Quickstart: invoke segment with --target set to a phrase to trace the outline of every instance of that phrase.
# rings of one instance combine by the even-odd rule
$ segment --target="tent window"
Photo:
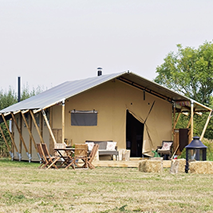
[[[97,111],[93,110],[94,111],[82,111],[72,110],[71,113],[71,125],[74,126],[97,126]]]

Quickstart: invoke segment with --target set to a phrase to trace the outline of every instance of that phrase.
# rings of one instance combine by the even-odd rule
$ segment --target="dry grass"
[[[38,165],[35,163],[13,162],[6,160],[0,160],[0,212],[21,212],[25,213],[36,212],[98,212],[106,213],[111,212],[183,212],[213,212],[213,190],[212,175],[192,174],[179,173],[175,175],[169,174],[169,169],[164,170],[162,174],[152,173],[143,173],[134,168],[97,168],[94,170],[85,169],[67,170],[61,169],[57,170],[53,169],[49,170],[41,169],[37,169]]]

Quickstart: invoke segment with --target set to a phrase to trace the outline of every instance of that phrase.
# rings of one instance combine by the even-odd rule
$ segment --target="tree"
[[[183,48],[179,43],[177,46],[178,50],[177,53],[171,52],[166,56],[162,65],[158,66],[156,71],[158,75],[154,80],[155,82],[165,86],[178,92],[199,102],[209,106],[210,104],[210,100],[213,89],[213,46],[212,42],[205,42],[204,44],[198,47],[198,49],[193,48],[189,47]]]
[[[8,91],[9,92],[4,92],[2,89],[0,92],[0,110],[5,108],[11,105],[16,103],[17,101],[17,97],[14,90],[11,89],[11,86]]]
[[[11,86],[8,91],[4,92],[3,90],[0,90],[0,110],[5,108],[16,103],[17,103],[17,96],[14,90],[11,89]],[[39,86],[38,85],[37,89],[33,89],[30,93],[28,85],[26,86],[24,86],[22,92],[21,96],[21,100],[24,100],[41,92],[42,92],[42,88]],[[4,140],[2,135],[0,131],[0,157],[8,157],[8,152],[7,147]],[[11,146],[11,142],[9,134],[5,125],[3,121],[0,125],[3,131],[3,133],[9,145],[10,146]],[[9,122],[8,123],[9,125]]]

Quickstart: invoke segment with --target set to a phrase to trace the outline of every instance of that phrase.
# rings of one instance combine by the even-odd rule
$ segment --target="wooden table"
[[[72,156],[73,153],[74,155],[74,152],[75,148],[54,148],[54,150],[58,152],[61,158],[62,159],[64,160],[64,164],[66,165],[65,169],[69,168],[71,165],[74,170],[74,160]],[[66,155],[63,154],[63,150],[66,154]],[[53,163],[54,165],[54,162]]]
[[[71,166],[74,170],[76,165],[78,167],[81,168],[87,168],[88,164],[87,166],[87,158],[85,159],[86,158],[81,158],[81,157],[76,159],[75,157],[71,156],[75,153],[75,148],[65,147],[67,148],[54,148],[54,150],[58,152],[59,155],[64,162],[65,163],[62,163],[66,165],[65,169],[67,169]],[[79,160],[80,158],[83,162],[83,164],[81,167],[78,163],[77,160]],[[49,166],[51,167],[57,160],[56,160]],[[63,155],[63,151],[67,154],[65,155],[64,153]],[[76,160],[76,163],[75,161]]]

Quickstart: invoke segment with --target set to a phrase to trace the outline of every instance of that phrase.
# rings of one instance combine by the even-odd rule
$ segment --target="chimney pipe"
[[[20,89],[21,91],[20,86],[21,88],[20,83],[20,77],[18,77],[18,102],[20,102],[21,96],[21,92]]]
[[[100,67],[96,68],[98,69],[98,74],[97,72],[98,76],[100,76],[102,75],[102,68]]]

